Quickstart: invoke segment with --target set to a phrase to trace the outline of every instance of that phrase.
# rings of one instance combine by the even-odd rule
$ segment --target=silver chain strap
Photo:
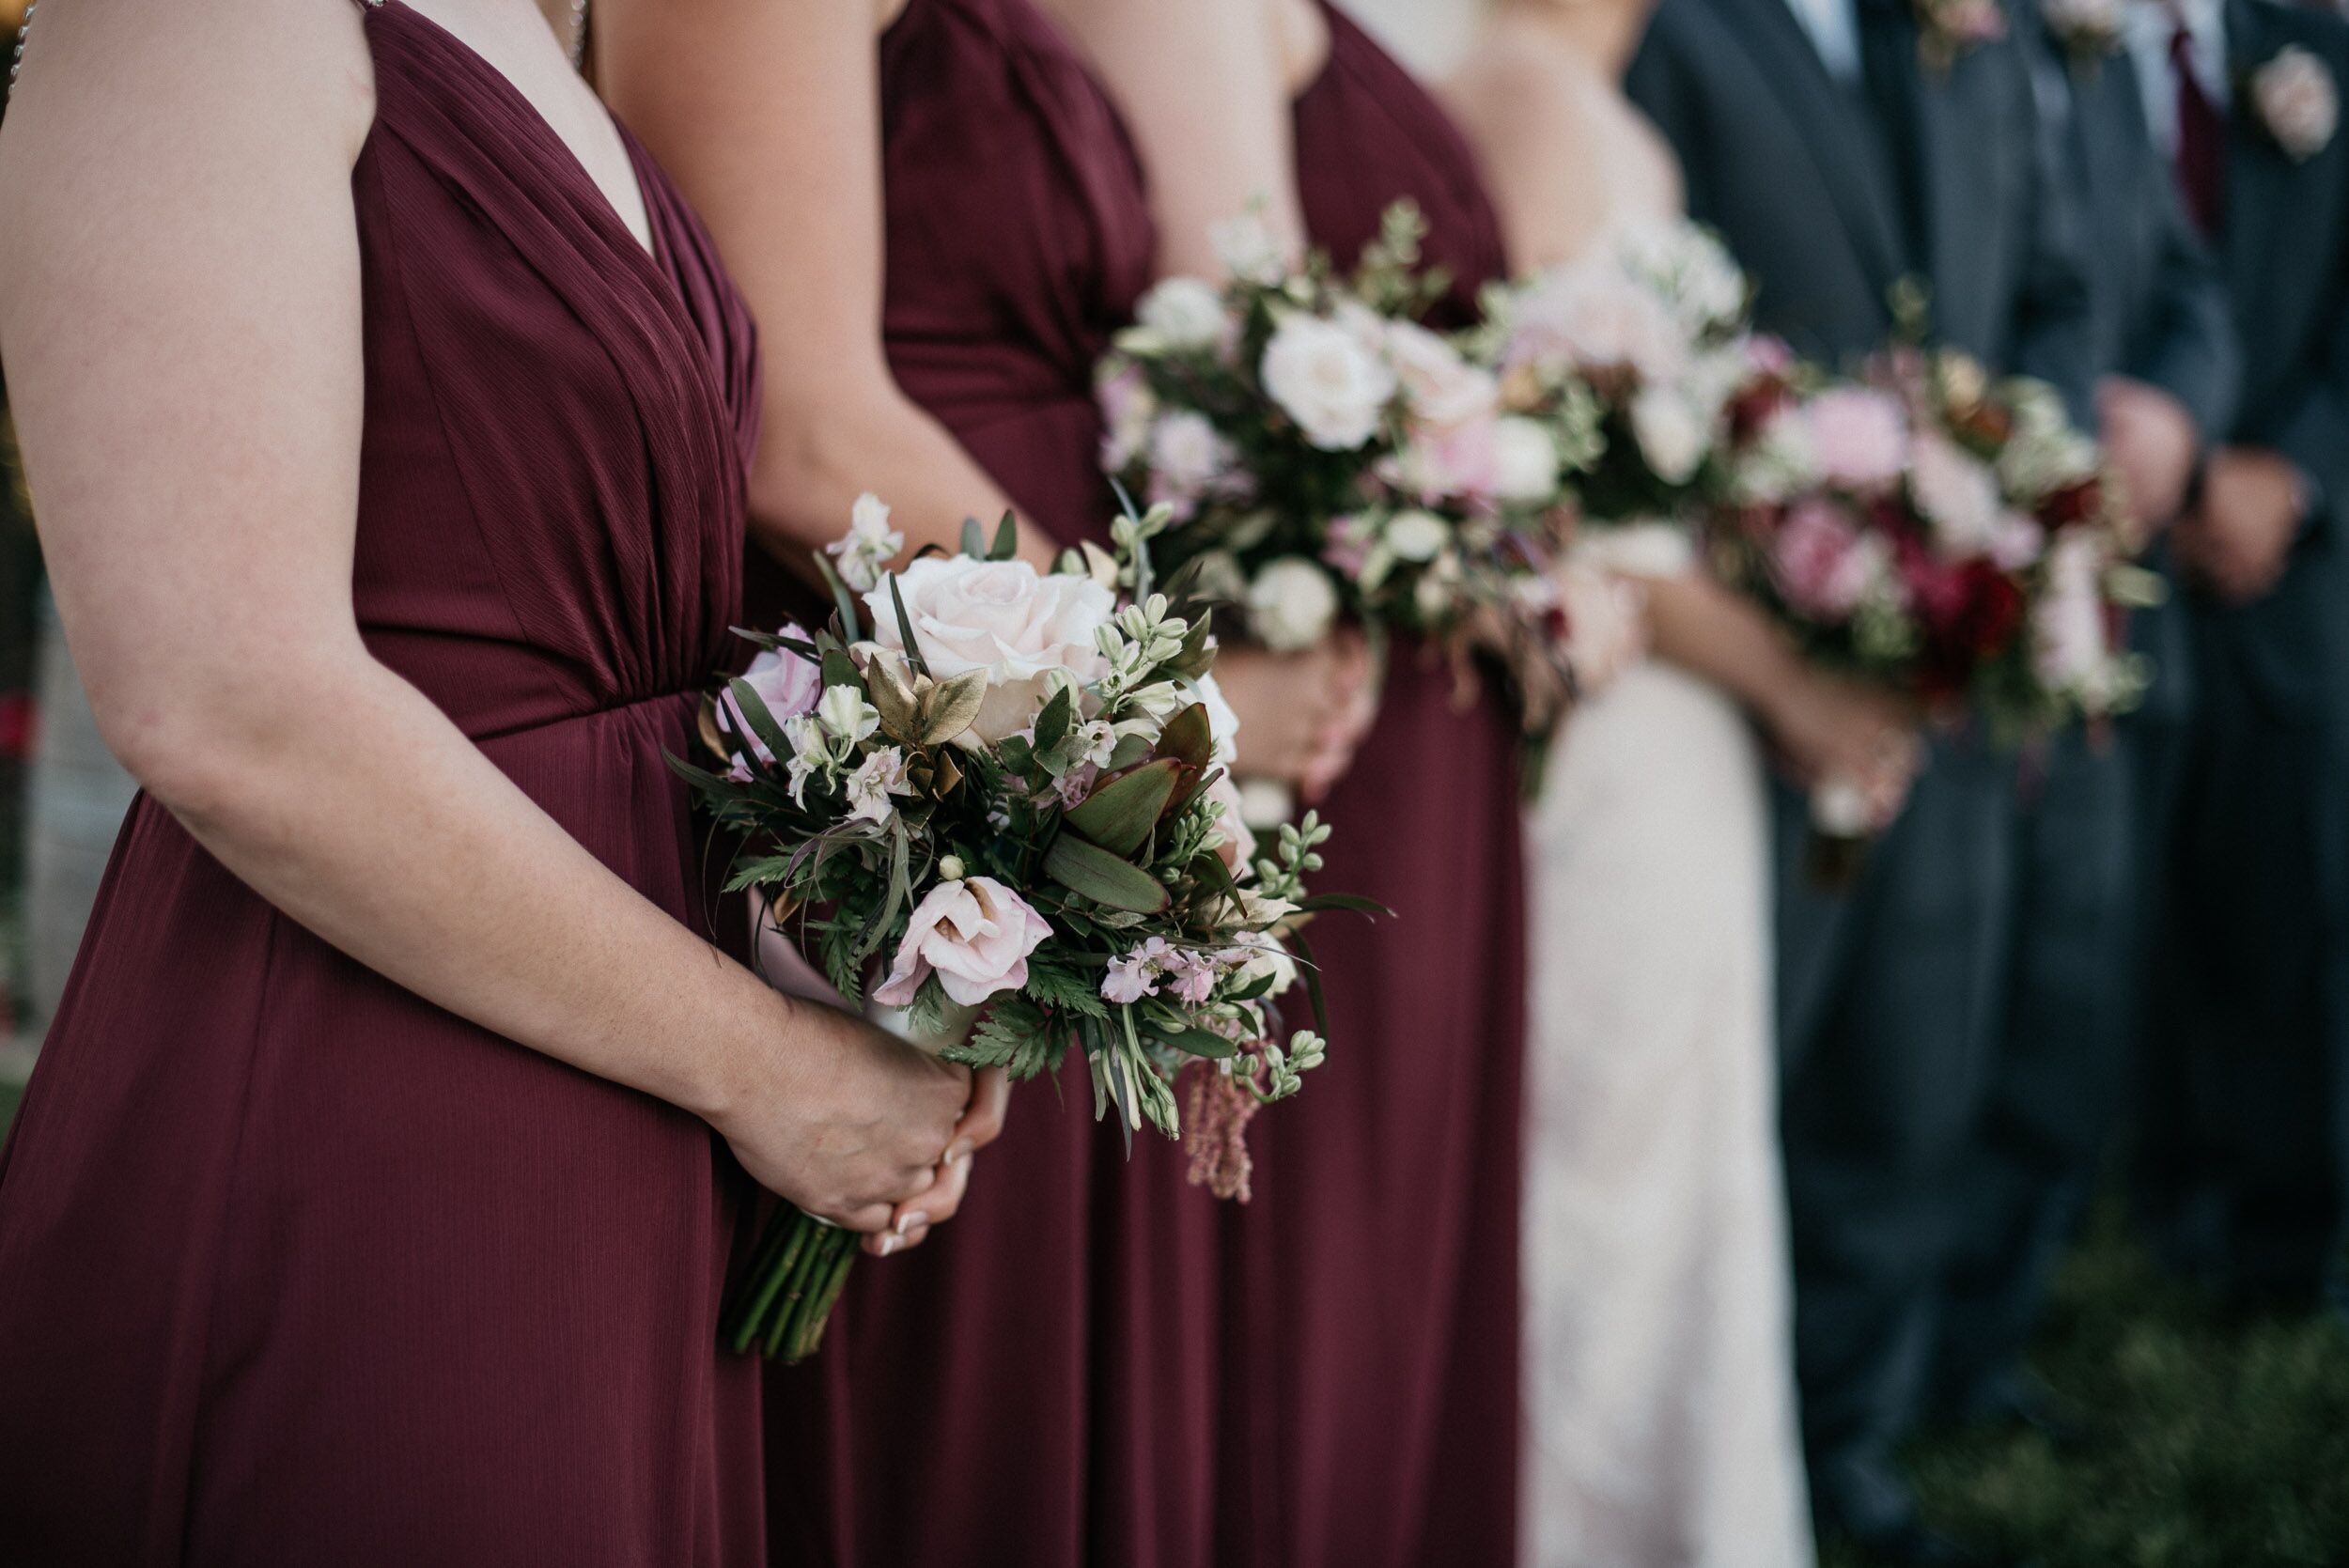
[[[9,88],[13,89],[21,70],[26,45],[35,12],[38,8],[39,0],[35,0],[26,7],[15,39],[8,76]]]

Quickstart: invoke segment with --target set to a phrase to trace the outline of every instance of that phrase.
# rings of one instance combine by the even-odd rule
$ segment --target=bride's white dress
[[[1777,1135],[1766,787],[1757,740],[1745,716],[1712,686],[1654,659],[1631,666],[1576,712],[1559,738],[1530,829],[1532,1039],[1525,1245],[1529,1382],[1525,1534],[1535,1568],[1798,1568],[1814,1560],[1796,1420],[1786,1227]],[[1609,172],[1610,222],[1655,215],[1655,137],[1612,87],[1587,83],[1585,154]]]

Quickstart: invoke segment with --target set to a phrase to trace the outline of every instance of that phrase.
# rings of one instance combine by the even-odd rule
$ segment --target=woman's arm
[[[751,488],[753,528],[760,543],[793,569],[809,570],[808,552],[841,536],[858,493],[871,489],[886,499],[911,551],[930,543],[956,550],[965,517],[990,522],[1011,507],[1001,488],[895,383],[882,349],[883,232],[876,0],[599,0],[595,11],[597,70],[604,96],[695,203],[763,330],[765,398],[761,442]],[[1057,554],[1047,535],[1023,522],[1022,553],[1041,567]]]
[[[163,0],[86,0],[45,9],[0,147],[0,340],[60,612],[106,739],[145,784],[227,869],[324,939],[421,996],[516,1042],[702,1114],[730,1140],[754,1177],[804,1207],[866,1230],[925,1187],[964,1105],[970,1081],[844,1016],[786,1001],[636,893],[565,833],[418,691],[371,657],[358,634],[351,592],[363,399],[360,275],[350,172],[371,116],[367,54],[354,8],[310,0],[254,0],[219,9]]]
[[[1301,256],[1306,239],[1295,186],[1291,95],[1278,0],[1045,0],[1068,31],[1087,51],[1120,105],[1150,171],[1152,202],[1159,232],[1160,273],[1221,278],[1223,270],[1210,241],[1211,225],[1254,210],[1276,241]]]

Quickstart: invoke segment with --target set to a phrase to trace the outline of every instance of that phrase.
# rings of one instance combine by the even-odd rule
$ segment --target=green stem
[[[855,1239],[843,1232],[841,1243],[817,1295],[800,1315],[800,1322],[789,1341],[786,1358],[787,1364],[804,1360],[818,1349],[831,1315],[857,1256]]]
[[[807,1248],[809,1232],[818,1229],[807,1216],[787,1204],[774,1215],[751,1268],[738,1293],[726,1341],[736,1354],[746,1353],[756,1340],[775,1298]]]
[[[842,1232],[809,1219],[809,1237],[796,1258],[765,1329],[761,1354],[770,1359],[781,1355],[799,1314],[800,1307],[818,1284],[835,1241]]]

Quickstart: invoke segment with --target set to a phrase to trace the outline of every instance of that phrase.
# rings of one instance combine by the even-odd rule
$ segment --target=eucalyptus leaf
[[[1057,749],[1066,738],[1073,722],[1074,709],[1072,688],[1063,687],[1044,705],[1034,728],[1034,751],[1038,753],[1048,753]]]
[[[1148,1032],[1154,1040],[1173,1049],[1196,1057],[1220,1060],[1235,1056],[1238,1049],[1235,1041],[1206,1030],[1195,1028],[1171,1029],[1153,1025]]]
[[[986,543],[980,523],[975,517],[967,517],[962,520],[960,536],[960,552],[967,557],[981,558],[985,555]]]
[[[988,553],[988,559],[994,561],[1007,561],[1015,558],[1018,551],[1018,527],[1015,513],[1007,509],[1002,517],[996,533],[992,550]]]
[[[830,558],[818,551],[812,556],[832,596],[843,636],[852,641],[860,637],[862,626],[855,597],[838,574]]]

